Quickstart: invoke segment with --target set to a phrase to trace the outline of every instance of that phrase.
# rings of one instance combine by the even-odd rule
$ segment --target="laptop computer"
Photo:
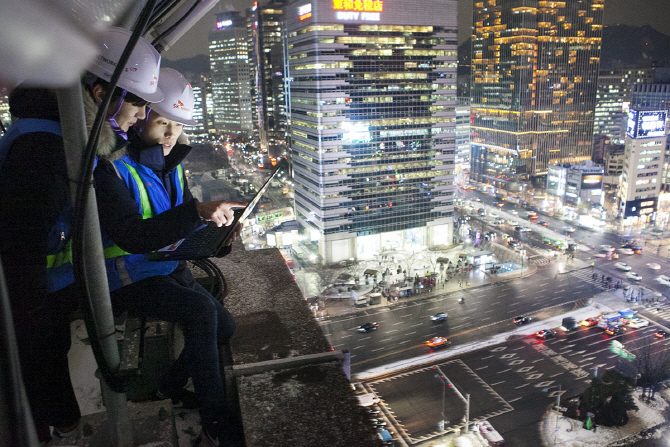
[[[234,209],[234,220],[231,225],[219,227],[211,221],[203,225],[187,237],[147,255],[148,259],[152,261],[195,260],[208,258],[215,255],[227,242],[238,222],[244,222],[251,214],[265,192],[269,187],[271,182],[281,170],[287,168],[287,162],[280,162],[250,202],[243,208]]]

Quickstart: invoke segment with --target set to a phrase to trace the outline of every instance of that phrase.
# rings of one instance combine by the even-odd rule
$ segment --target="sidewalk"
[[[382,300],[381,304],[373,305],[369,305],[365,307],[354,307],[350,299],[330,299],[326,301],[324,309],[316,311],[316,315],[320,320],[328,318],[361,312],[373,309],[377,309],[385,307],[390,308],[401,306],[405,303],[440,295],[471,289],[517,278],[532,276],[538,269],[537,265],[529,265],[520,270],[493,275],[477,270],[470,271],[467,276],[456,275],[445,284],[441,279],[430,292],[420,293],[408,298],[400,298],[397,303],[389,303]],[[460,279],[462,285],[457,284]]]

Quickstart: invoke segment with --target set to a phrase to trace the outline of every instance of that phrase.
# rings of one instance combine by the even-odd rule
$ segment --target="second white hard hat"
[[[191,86],[181,73],[171,68],[161,68],[160,72],[158,85],[165,97],[164,101],[157,104],[152,104],[151,109],[166,119],[189,126],[196,125],[193,115],[195,99],[193,90]]]
[[[146,39],[140,38],[132,52],[118,81],[117,86],[128,91],[149,102],[156,103],[162,101],[164,97],[158,85],[161,56]],[[128,41],[132,33],[128,30],[116,27],[110,27],[99,40],[100,48],[100,53],[87,70],[105,81],[109,82]]]

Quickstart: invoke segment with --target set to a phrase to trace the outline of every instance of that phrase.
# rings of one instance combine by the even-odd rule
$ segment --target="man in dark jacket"
[[[233,224],[233,207],[244,207],[245,203],[220,201],[198,202],[190,193],[181,163],[191,150],[189,145],[177,143],[184,124],[193,124],[192,115],[194,97],[191,87],[181,74],[165,67],[160,73],[159,86],[165,95],[165,102],[153,105],[145,121],[139,125],[138,133],[128,132],[128,146],[123,157],[114,161],[101,161],[95,171],[96,191],[101,227],[108,241],[106,252],[115,256],[107,256],[106,264],[114,311],[179,323],[184,334],[184,349],[159,382],[156,398],[172,398],[173,402],[199,408],[203,427],[200,446],[219,446],[225,431],[224,424],[227,415],[218,346],[226,342],[233,334],[235,327],[232,315],[210,294],[196,282],[183,261],[151,262],[143,255],[179,241],[200,227],[204,220],[215,221],[219,226]],[[190,376],[193,382],[195,394],[184,389]]]
[[[70,378],[67,354],[71,345],[70,316],[79,303],[69,256],[70,225],[72,217],[72,208],[64,147],[55,92],[47,89],[18,87],[10,93],[10,111],[15,121],[0,142],[0,183],[3,193],[0,197],[0,252],[10,300],[23,378],[39,440],[44,443],[51,439],[50,426],[55,426],[55,436],[66,436],[78,427],[80,412]],[[153,80],[159,69],[160,55],[143,38],[137,44],[143,54],[131,73],[124,73],[119,81],[120,86],[133,76],[128,92],[118,89],[113,92],[107,118],[116,118],[119,131],[127,131],[134,121],[145,117],[147,101],[135,94],[143,94],[154,99],[162,97]],[[100,49],[105,63],[116,64],[130,35],[126,30],[113,29],[101,36]],[[98,144],[98,155],[107,156],[117,148],[117,138],[110,122],[105,120]],[[98,108],[89,92],[105,90],[105,81],[92,76],[95,86],[84,92],[87,124],[91,125]],[[149,81],[136,90],[138,75]]]

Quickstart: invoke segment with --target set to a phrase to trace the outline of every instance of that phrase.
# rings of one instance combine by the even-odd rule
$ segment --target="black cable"
[[[157,0],[148,0],[138,19],[137,24],[118,62],[110,81],[108,90],[95,118],[81,162],[81,177],[77,187],[73,220],[72,247],[73,265],[76,285],[80,290],[82,298],[82,307],[92,350],[101,373],[106,383],[116,392],[126,392],[130,387],[131,381],[129,376],[112,371],[105,358],[98,329],[93,318],[94,312],[90,291],[90,285],[85,273],[84,240],[84,227],[87,201],[92,179],[93,168],[96,157],[97,141],[109,107],[114,90],[130,56],[145,29]]]
[[[168,35],[175,29],[201,4],[202,0],[196,0],[189,10],[176,22],[166,30],[154,39],[151,44],[155,45],[159,42],[166,36]]]
[[[171,2],[168,0],[164,0],[161,5],[158,5],[156,10],[153,15],[152,19],[148,25],[147,30],[153,29],[156,25],[159,22],[177,6],[180,2],[180,0],[172,0]]]

